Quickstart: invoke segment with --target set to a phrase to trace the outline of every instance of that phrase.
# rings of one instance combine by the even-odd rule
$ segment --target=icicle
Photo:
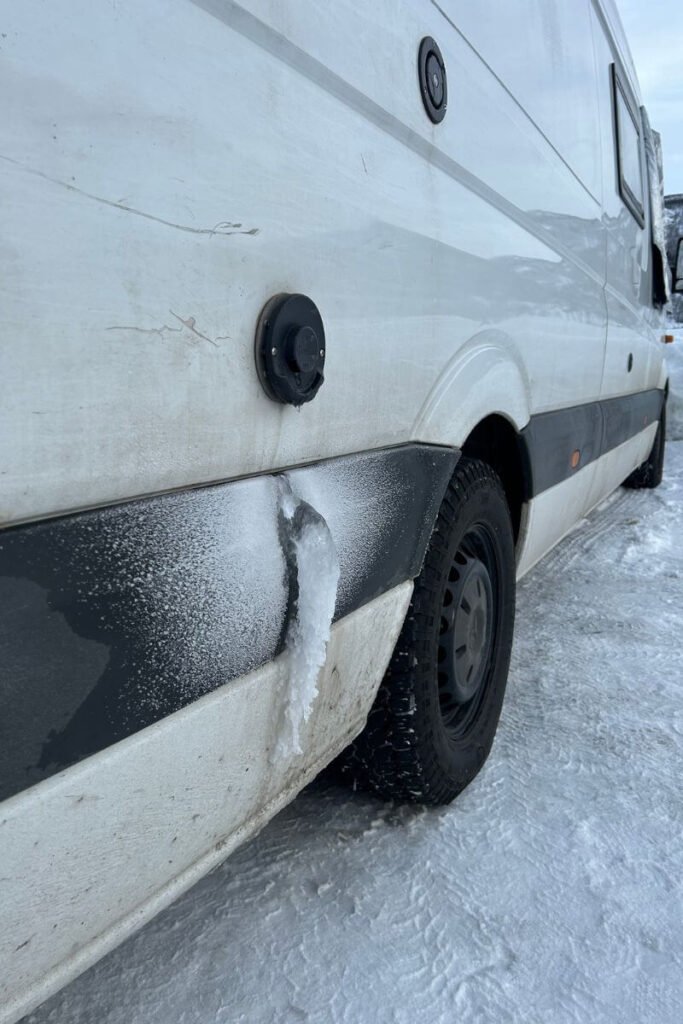
[[[278,733],[275,756],[279,758],[301,753],[300,730],[309,717],[317,694],[319,672],[324,664],[336,600],[339,575],[339,558],[332,536],[325,520],[314,508],[294,495],[287,480],[281,493],[280,506],[283,539],[289,564],[296,577],[294,612],[286,634],[286,647],[289,663],[288,690]]]

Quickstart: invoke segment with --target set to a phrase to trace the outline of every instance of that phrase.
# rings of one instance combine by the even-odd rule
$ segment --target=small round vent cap
[[[323,383],[326,346],[323,322],[318,309],[311,299],[302,294],[277,294],[268,301],[260,314],[256,331],[255,353],[258,376],[267,395],[274,401],[299,406],[313,399]]]
[[[420,88],[423,103],[428,116],[433,123],[440,123],[445,117],[447,105],[447,81],[445,65],[440,49],[432,37],[426,37],[421,40],[418,55],[418,68]]]

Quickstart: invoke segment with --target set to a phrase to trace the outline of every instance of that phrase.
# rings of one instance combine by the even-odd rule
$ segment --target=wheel
[[[502,706],[510,661],[515,609],[515,564],[513,534],[508,504],[499,478],[487,464],[462,456],[451,481],[438,516],[422,570],[415,583],[411,604],[391,661],[364,731],[346,753],[341,774],[389,799],[438,805],[450,802],[478,773],[491,749]]]
[[[666,400],[663,406],[652,450],[648,459],[635,470],[630,475],[624,482],[625,487],[637,489],[644,488],[654,489],[660,485],[663,479],[666,433]]]

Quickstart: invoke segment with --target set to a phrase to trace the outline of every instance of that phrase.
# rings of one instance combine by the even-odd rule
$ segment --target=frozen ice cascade
[[[338,552],[325,519],[308,504],[297,497],[292,491],[289,482],[285,480],[281,491],[280,508],[283,542],[287,559],[295,574],[296,590],[293,615],[288,626],[285,643],[289,661],[288,689],[278,730],[274,755],[277,759],[301,753],[300,728],[308,719],[317,693],[319,672],[324,663],[335,607],[340,570]]]

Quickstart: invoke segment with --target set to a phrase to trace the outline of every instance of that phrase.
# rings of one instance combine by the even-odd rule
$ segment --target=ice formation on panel
[[[309,717],[317,693],[319,672],[324,664],[335,606],[339,576],[339,557],[327,523],[311,506],[297,497],[286,478],[282,486],[280,508],[283,544],[295,583],[294,613],[287,629],[286,646],[289,662],[288,690],[278,733],[275,757],[284,757],[301,753],[300,730]]]

